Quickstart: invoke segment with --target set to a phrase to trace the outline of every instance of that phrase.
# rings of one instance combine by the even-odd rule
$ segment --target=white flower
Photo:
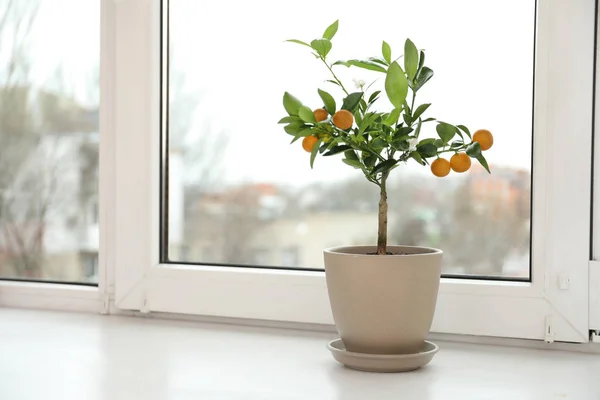
[[[353,81],[355,85],[356,89],[362,89],[366,85],[366,81],[365,81],[361,79],[353,78]]]
[[[417,138],[413,138],[408,140],[409,146],[409,151],[415,151],[417,146],[418,140]]]

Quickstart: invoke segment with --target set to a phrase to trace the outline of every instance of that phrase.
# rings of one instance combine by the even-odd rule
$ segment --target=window
[[[115,164],[109,180],[115,203],[108,232],[113,249],[117,306],[122,309],[324,324],[332,324],[323,272],[320,268],[321,247],[373,239],[357,237],[373,221],[373,189],[351,181],[353,172],[338,160],[319,159],[311,172],[306,157],[277,126],[282,90],[289,89],[308,103],[317,97],[305,82],[326,79],[319,66],[298,48],[281,40],[318,34],[307,26],[323,26],[340,17],[339,44],[343,35],[360,35],[352,28],[355,14],[367,21],[385,19],[394,12],[369,15],[377,6],[344,2],[342,9],[361,10],[346,16],[336,2],[320,3],[307,25],[298,7],[285,2],[269,3],[269,14],[255,14],[263,3],[167,0],[142,2],[121,2],[108,13],[113,29],[109,49],[109,110],[115,128],[102,137]],[[592,105],[594,52],[594,4],[586,0],[542,0],[538,2],[475,2],[466,0],[402,5],[413,16],[388,33],[383,22],[369,25],[369,40],[355,42],[367,56],[379,47],[375,40],[410,37],[426,49],[437,74],[429,96],[441,114],[474,127],[490,127],[499,139],[488,158],[495,166],[491,177],[474,172],[458,179],[435,180],[423,171],[397,170],[396,201],[411,204],[405,216],[397,215],[398,240],[436,243],[448,253],[448,268],[441,284],[433,332],[586,342],[588,338],[588,270],[590,235]],[[349,205],[331,192],[356,190]],[[574,153],[565,169],[554,161]],[[298,248],[296,261],[285,249]],[[235,15],[253,15],[246,22]],[[454,279],[464,273],[475,279]],[[364,224],[356,222],[358,214],[364,216]],[[340,45],[338,58],[347,57]],[[228,32],[239,32],[234,42]],[[567,290],[558,284],[569,280]],[[339,73],[354,74],[353,68]]]
[[[98,253],[81,253],[83,268],[83,275],[85,279],[92,282],[96,282],[98,279]]]
[[[99,38],[100,32],[99,1],[43,0],[19,1],[1,0],[0,5],[0,146],[2,153],[0,160],[0,277],[48,281],[97,282],[97,274],[89,274],[86,256],[98,257],[98,223],[91,217],[97,210],[99,133],[98,119],[99,105]]]
[[[297,247],[295,246],[291,246],[293,247],[288,247],[283,249],[281,253],[281,265],[284,266],[288,266],[292,267],[298,265],[299,263],[299,252]]]
[[[270,252],[268,249],[264,249],[258,248],[260,249],[255,249],[252,254],[251,260],[254,265],[263,265],[267,264],[271,261]]]
[[[281,96],[287,89],[315,108],[321,105],[316,90],[317,85],[340,97],[339,89],[324,80],[331,78],[326,68],[315,61],[306,49],[283,41],[290,38],[311,38],[335,19],[340,18],[340,30],[333,41],[332,60],[379,54],[380,40],[385,39],[399,53],[407,36],[423,47],[436,75],[418,102],[432,102],[435,115],[476,129],[486,127],[497,135],[496,145],[487,155],[494,170],[491,176],[478,167],[463,175],[454,174],[442,181],[412,161],[391,174],[389,241],[394,244],[424,245],[445,249],[444,274],[502,277],[530,280],[531,166],[535,1],[481,2],[473,0],[446,2],[434,0],[397,4],[385,15],[380,10],[391,6],[385,1],[365,2],[307,1],[290,15],[286,6],[275,7],[269,2],[170,0],[169,5],[169,36],[168,199],[168,261],[206,264],[282,266],[279,257],[259,258],[267,263],[256,262],[253,254],[264,251],[283,252],[288,246],[296,246],[301,254],[316,253],[316,257],[298,258],[289,267],[323,269],[320,251],[328,244],[376,244],[377,188],[335,157],[317,159],[314,171],[308,167],[308,157],[298,142],[290,146],[290,138],[276,122],[282,116]],[[366,95],[382,88],[381,74],[337,65],[336,72],[346,83],[359,80],[375,82]],[[213,258],[195,257],[206,242],[212,243],[215,251]],[[263,7],[272,11],[248,19],[246,14]],[[191,249],[186,259],[176,250],[183,245]],[[518,60],[518,72],[506,73],[507,68]],[[435,136],[435,126],[431,125],[422,137]],[[395,23],[401,13],[416,16]],[[207,40],[218,31],[218,40]],[[375,27],[364,22],[378,20]]]

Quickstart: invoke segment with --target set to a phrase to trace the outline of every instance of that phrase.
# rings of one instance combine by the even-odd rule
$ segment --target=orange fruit
[[[450,160],[450,165],[452,170],[456,172],[461,173],[466,172],[471,166],[471,159],[466,153],[462,152],[461,153],[457,153],[452,156]]]
[[[314,136],[308,136],[304,138],[302,142],[302,146],[305,151],[310,153],[317,142],[318,138]]]
[[[437,177],[444,177],[448,175],[450,171],[451,167],[451,165],[449,161],[443,158],[438,158],[431,163],[431,170],[433,174]]]
[[[340,110],[335,113],[333,117],[333,121],[334,125],[340,129],[345,130],[350,129],[353,124],[354,118],[351,112],[347,110]]]
[[[324,109],[320,108],[314,110],[313,113],[317,122],[320,122],[326,120],[328,116],[328,112]]]
[[[489,130],[481,129],[482,130],[477,130],[473,135],[473,142],[477,142],[480,144],[481,150],[485,151],[491,148],[493,144],[493,136],[491,132]]]

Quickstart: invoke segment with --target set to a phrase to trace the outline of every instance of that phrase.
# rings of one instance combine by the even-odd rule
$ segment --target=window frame
[[[116,10],[112,0],[99,0],[100,18],[100,89],[101,93],[99,111],[100,138],[99,151],[99,188],[98,201],[100,206],[98,210],[98,221],[100,233],[98,257],[98,283],[80,282],[61,282],[46,280],[31,280],[8,277],[0,278],[0,307],[31,308],[37,309],[108,314],[114,293],[114,263],[111,259],[113,246],[110,240],[114,208],[110,208],[114,203],[114,158],[112,154],[113,143],[114,115],[111,114],[112,93],[114,86],[114,58],[115,20]]]
[[[114,284],[115,304],[121,310],[177,313],[305,323],[333,324],[323,272],[167,264],[160,264],[160,133],[166,122],[160,108],[166,92],[161,86],[161,41],[165,39],[161,27],[161,0],[123,0],[109,3],[106,15],[110,20],[109,45],[103,79],[105,118],[104,158],[105,197],[100,193],[108,222],[101,234],[109,250],[105,255],[109,273],[109,290]],[[593,0],[539,0],[537,4],[535,100],[534,105],[534,154],[532,204],[532,283],[442,278],[432,332],[579,342],[588,342],[588,268],[590,244],[594,40],[596,7]],[[565,154],[578,154],[569,159],[570,168],[559,168],[552,162]],[[560,290],[559,281],[569,281],[568,289]],[[576,79],[559,79],[570,75]]]

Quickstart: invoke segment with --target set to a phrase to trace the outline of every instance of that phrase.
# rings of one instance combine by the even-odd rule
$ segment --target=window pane
[[[331,78],[325,66],[312,56],[308,48],[283,41],[291,38],[310,40],[320,36],[327,25],[339,18],[341,24],[328,57],[331,61],[379,55],[382,38],[391,44],[394,56],[401,54],[407,36],[427,52],[427,62],[437,73],[419,94],[418,103],[434,103],[429,112],[437,118],[479,129],[488,128],[496,135],[495,145],[486,155],[493,169],[492,176],[476,165],[467,174],[453,174],[443,179],[433,177],[429,170],[410,162],[393,171],[389,181],[389,243],[432,246],[445,250],[444,273],[529,278],[531,143],[535,2],[517,0],[488,2],[427,0],[393,5],[389,1],[375,0],[366,7],[363,1],[304,1],[301,7],[288,2],[170,0],[168,261],[198,263],[323,268],[322,249],[333,245],[376,244],[378,187],[366,181],[362,173],[342,163],[339,157],[317,158],[313,171],[309,167],[309,157],[299,142],[293,143],[277,122],[285,113],[280,101],[285,90],[292,93],[313,109],[322,106],[316,87],[325,89],[341,99],[342,93],[325,80]],[[379,79],[370,91],[383,87],[380,73],[337,66],[337,75],[347,83]],[[435,136],[434,124],[421,133],[423,137]]]
[[[98,268],[98,153],[99,57],[100,10],[99,1],[57,0],[32,0],[22,1],[0,0],[0,174],[0,276],[42,280],[89,282],[97,282]]]

